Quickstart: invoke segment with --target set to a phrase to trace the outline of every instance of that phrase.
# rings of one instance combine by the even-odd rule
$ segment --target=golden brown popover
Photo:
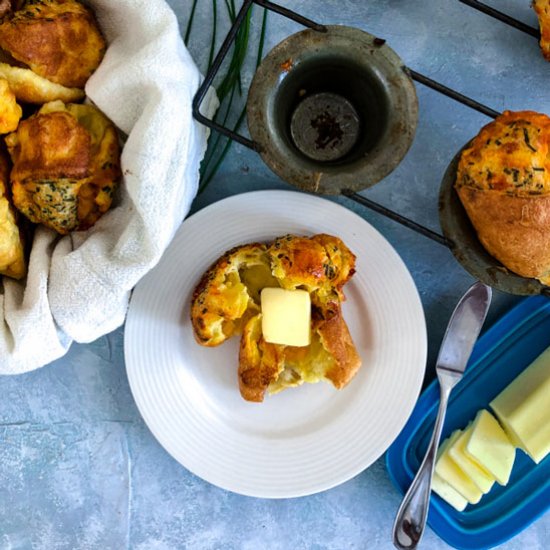
[[[268,244],[254,243],[233,248],[216,261],[203,276],[194,291],[191,306],[191,321],[196,339],[203,346],[217,346],[232,335],[242,333],[239,355],[239,385],[242,397],[250,401],[262,401],[266,392],[275,393],[287,387],[327,380],[339,389],[345,386],[357,372],[361,362],[342,314],[340,302],[345,299],[342,288],[355,272],[355,256],[339,238],[321,234],[310,237],[285,235]],[[285,346],[266,342],[262,336],[260,291],[267,287],[280,287],[288,289],[303,289],[309,291],[312,305],[311,344],[303,347]]]
[[[6,141],[14,165],[11,174],[12,191],[14,204],[31,222],[44,224],[63,235],[73,230],[86,229],[93,225],[111,205],[113,192],[121,177],[119,144],[115,127],[98,109],[90,105],[67,104],[58,101],[44,105],[38,113],[21,122],[16,132],[8,135]]]
[[[522,276],[536,278],[544,284],[550,284],[550,159],[549,154],[550,118],[546,115],[530,111],[512,112],[507,111],[485,126],[462,153],[459,162],[455,187],[480,241],[489,253],[510,270]]]
[[[540,45],[542,53],[546,60],[550,60],[550,4],[549,0],[533,0],[533,6],[538,18],[541,36]]]
[[[98,66],[104,54],[106,45],[92,12],[82,4],[74,0],[26,0],[14,11],[8,14],[0,23],[0,47],[35,73],[51,81],[70,88],[83,88],[87,80]]]
[[[9,86],[8,82],[4,79],[0,77],[0,134],[3,134],[14,131],[17,127],[22,114],[22,108],[17,104],[15,96]]]
[[[24,277],[26,273],[26,262],[24,252],[24,246],[22,233],[17,223],[18,214],[11,204],[9,193],[9,174],[10,168],[8,155],[4,148],[0,148],[0,275],[5,275],[17,279]]]

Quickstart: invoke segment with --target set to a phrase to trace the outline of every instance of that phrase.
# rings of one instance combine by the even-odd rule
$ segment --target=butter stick
[[[550,348],[548,348],[506,387],[490,404],[492,409],[509,437],[514,444],[525,451],[536,463],[540,463],[550,452]]]

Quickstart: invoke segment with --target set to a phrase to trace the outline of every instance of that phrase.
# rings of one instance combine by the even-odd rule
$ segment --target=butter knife
[[[440,387],[440,402],[433,433],[427,451],[418,471],[399,508],[393,527],[393,542],[395,547],[401,549],[413,549],[417,547],[424,532],[428,511],[432,480],[437,452],[445,417],[450,392],[462,377],[473,348],[485,319],[491,302],[492,293],[491,288],[477,281],[466,292],[457,305],[448,324],[437,359],[436,372]]]

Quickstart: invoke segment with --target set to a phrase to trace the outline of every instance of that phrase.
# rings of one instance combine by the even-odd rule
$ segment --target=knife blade
[[[436,363],[436,371],[441,370],[459,375],[457,383],[465,369],[486,317],[491,302],[492,294],[491,288],[481,282],[477,282],[470,287],[459,301],[452,314],[445,333]]]

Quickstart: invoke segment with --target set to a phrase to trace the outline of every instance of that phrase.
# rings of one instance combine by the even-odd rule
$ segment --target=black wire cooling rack
[[[208,72],[194,98],[193,105],[193,117],[206,126],[259,153],[259,147],[255,142],[220,124],[204,116],[200,111],[200,107],[222,64],[236,38],[237,32],[243,23],[250,8],[254,4],[285,17],[318,32],[326,32],[326,27],[291,10],[267,0],[244,0],[242,5]],[[454,244],[444,236],[386,207],[355,192],[342,192],[345,196],[366,207],[450,249]],[[408,67],[404,68],[413,80],[493,119],[499,116],[499,112],[467,96]],[[540,39],[540,30],[530,26],[477,0],[457,0],[462,3],[500,21],[533,37]],[[542,294],[550,297],[550,287],[541,289]]]

